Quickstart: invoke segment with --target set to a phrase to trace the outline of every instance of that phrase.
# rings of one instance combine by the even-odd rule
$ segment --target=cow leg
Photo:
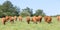
[[[3,25],[7,24],[6,23],[6,21],[3,21]]]
[[[33,22],[36,23],[37,25],[37,22]]]
[[[27,20],[28,25],[30,22],[30,20]]]
[[[4,24],[5,26],[6,22],[4,22]]]
[[[22,22],[22,19],[20,19],[18,20]]]
[[[36,23],[37,25],[37,22]]]
[[[14,20],[17,21],[17,18]]]
[[[22,23],[22,20],[18,20],[21,21]]]
[[[40,19],[40,21],[41,23],[42,19]]]

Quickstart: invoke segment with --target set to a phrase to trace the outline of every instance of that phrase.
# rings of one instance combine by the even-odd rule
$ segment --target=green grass
[[[55,17],[52,17],[52,22],[53,23],[49,24],[45,22],[44,23],[44,18],[41,23],[35,24],[32,22],[29,23],[31,24],[27,24],[26,19],[24,17],[23,22],[17,21],[13,24],[12,24],[9,22],[6,23],[6,25],[3,25],[1,22],[1,18],[0,21],[0,30],[60,30],[60,21],[59,23]]]

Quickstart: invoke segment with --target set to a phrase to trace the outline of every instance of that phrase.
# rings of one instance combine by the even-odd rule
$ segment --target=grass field
[[[27,19],[23,18],[23,22],[17,21],[13,24],[12,24],[9,22],[6,23],[6,25],[2,25],[1,20],[0,18],[0,30],[60,30],[60,21],[59,23],[55,17],[52,18],[52,22],[53,23],[49,24],[45,22],[44,23],[44,18],[41,23],[35,24],[32,22],[29,23],[31,24],[27,24],[27,23],[25,20]]]

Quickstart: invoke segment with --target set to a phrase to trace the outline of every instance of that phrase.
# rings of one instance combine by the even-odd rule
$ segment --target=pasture
[[[32,22],[29,23],[31,24],[27,24],[26,19],[24,17],[22,22],[20,21],[16,21],[12,24],[9,22],[6,23],[6,25],[3,25],[1,22],[1,17],[0,20],[0,30],[60,30],[60,22],[58,21],[57,21],[56,17],[52,17],[52,23],[49,24],[43,21],[45,20],[43,18],[42,21],[43,22],[36,24]]]

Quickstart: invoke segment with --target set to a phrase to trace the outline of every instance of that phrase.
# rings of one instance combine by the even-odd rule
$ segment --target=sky
[[[8,1],[12,2],[13,5],[19,7],[21,9],[23,9],[27,7],[34,9],[33,10],[34,13],[37,9],[41,9],[44,10],[42,11],[46,13],[45,14],[49,16],[54,15],[60,14],[60,0],[10,0]],[[0,0],[0,4],[2,4],[7,0]]]

